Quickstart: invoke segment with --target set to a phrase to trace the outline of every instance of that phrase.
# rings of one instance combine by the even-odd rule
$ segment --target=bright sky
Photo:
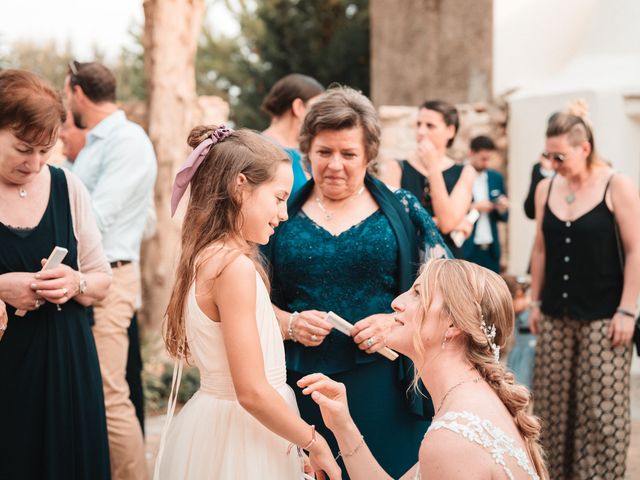
[[[144,13],[141,0],[0,0],[0,45],[5,45],[19,39],[43,42],[53,39],[62,46],[70,39],[75,54],[79,60],[89,60],[95,45],[110,58],[116,56],[123,45],[130,45],[132,42],[128,33],[133,25],[142,25]],[[224,33],[234,33],[238,28],[221,0],[208,0],[209,8],[208,22],[215,30]]]

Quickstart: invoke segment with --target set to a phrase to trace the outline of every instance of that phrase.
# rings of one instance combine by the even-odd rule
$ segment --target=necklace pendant
[[[575,193],[573,192],[572,192],[565,196],[565,200],[568,204],[572,204],[576,199]]]
[[[24,188],[20,188],[19,191],[19,196],[22,198],[26,198],[27,196],[27,192]]]

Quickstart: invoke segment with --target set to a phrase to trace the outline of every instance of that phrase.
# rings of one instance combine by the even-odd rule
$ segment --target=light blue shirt
[[[104,119],[88,133],[85,146],[78,155],[71,169],[83,182],[91,194],[93,210],[99,228],[102,234],[105,253],[109,262],[120,260],[139,261],[140,247],[148,212],[153,206],[153,192],[157,171],[156,158],[151,141],[140,126],[126,119],[125,112],[118,110]]]

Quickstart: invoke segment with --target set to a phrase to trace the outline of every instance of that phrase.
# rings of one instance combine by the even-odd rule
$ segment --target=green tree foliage
[[[64,85],[64,80],[68,72],[69,62],[75,58],[71,41],[67,42],[62,48],[53,41],[38,42],[22,40],[2,46],[0,50],[0,68],[18,68],[32,71],[46,78],[57,88],[62,89]],[[81,61],[96,61],[104,64],[113,71],[117,81],[117,90],[118,100],[122,101],[143,100],[145,95],[143,67],[143,51],[141,41],[141,27],[131,26],[130,33],[134,40],[134,47],[123,47],[116,61],[107,61],[103,52],[98,48],[94,46],[90,57]]]
[[[233,39],[214,35],[209,28],[205,27],[200,43],[196,62],[198,94],[220,94],[231,103],[233,120],[239,125],[259,129],[265,128],[268,124],[268,117],[260,111],[260,103],[272,85],[284,75],[295,72],[310,75],[326,86],[335,82],[351,86],[369,94],[369,20],[367,0],[258,0],[250,7],[244,2],[237,2],[235,14],[240,26],[240,34]]]
[[[64,80],[67,73],[69,63],[73,58],[71,46],[69,42],[62,48],[58,47],[54,41],[48,41],[40,43],[24,40],[19,40],[8,46],[7,51],[3,59],[3,68],[18,68],[28,70],[36,73],[46,78],[55,86],[61,89],[64,84]]]

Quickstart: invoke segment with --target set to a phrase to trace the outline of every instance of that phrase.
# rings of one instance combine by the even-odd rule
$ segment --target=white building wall
[[[596,147],[602,157],[612,163],[614,167],[640,183],[640,30],[636,27],[640,14],[640,1],[632,0],[592,0],[557,2],[553,8],[547,0],[496,0],[497,17],[502,6],[511,10],[500,21],[496,20],[496,75],[495,79],[496,91],[521,86],[509,98],[510,114],[508,127],[509,145],[509,191],[512,204],[509,228],[510,245],[508,262],[509,270],[517,274],[526,272],[534,235],[534,224],[524,216],[523,205],[528,189],[531,169],[544,147],[544,135],[547,118],[555,111],[565,109],[568,103],[577,98],[584,98],[590,106],[590,118],[594,128]],[[539,25],[538,39],[531,37],[531,25]]]

